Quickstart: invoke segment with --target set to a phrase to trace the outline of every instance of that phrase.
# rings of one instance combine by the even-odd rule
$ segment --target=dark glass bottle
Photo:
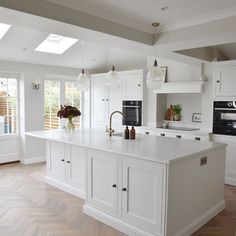
[[[130,131],[130,139],[134,140],[136,135],[136,132],[133,126],[132,125],[132,129]]]
[[[124,137],[125,139],[129,139],[129,130],[127,125],[126,128],[124,132]]]

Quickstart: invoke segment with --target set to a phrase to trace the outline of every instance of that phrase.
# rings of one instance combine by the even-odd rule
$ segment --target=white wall
[[[170,105],[180,104],[182,109],[181,116],[181,121],[185,122],[187,123],[192,122],[192,117],[193,113],[201,113],[202,111],[202,94],[168,94],[167,97],[167,107],[170,107]]]
[[[43,130],[44,126],[44,96],[43,87],[42,85],[38,91],[32,89],[32,82],[36,79],[42,78],[46,74],[50,74],[70,76],[76,76],[80,70],[79,69],[61,68],[63,67],[46,66],[5,61],[0,61],[0,71],[16,72],[21,74],[20,83],[20,125],[21,147],[21,151],[22,159],[27,159],[40,157],[45,155],[45,146],[44,141],[23,135],[25,131]]]
[[[188,64],[171,60],[161,58],[157,58],[158,64],[160,66],[167,66],[168,68],[167,77],[167,81],[193,80],[197,80],[201,73],[201,64]],[[151,90],[147,90],[146,85],[144,88],[144,123],[143,121],[144,126],[149,126],[156,127],[156,104],[158,103],[158,99],[160,100],[159,102],[163,104],[163,96],[158,95],[154,94]],[[169,104],[183,103],[184,106],[183,109],[186,110],[184,116],[186,120],[190,120],[190,114],[195,109],[191,109],[188,113],[187,110],[191,105],[190,100],[189,102],[184,100],[183,95],[176,95],[171,96],[167,94],[167,104],[169,101]],[[200,108],[201,99],[195,95],[189,95],[188,99],[193,100],[193,104]],[[147,62],[147,67],[149,68],[153,65],[154,59],[153,57],[148,57]]]

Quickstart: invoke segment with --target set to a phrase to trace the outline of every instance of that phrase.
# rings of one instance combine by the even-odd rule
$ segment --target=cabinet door
[[[91,90],[91,117],[92,127],[104,127],[106,124],[108,120],[108,97],[107,92],[105,88],[105,77],[100,77],[96,78],[96,77],[92,79]]]
[[[101,152],[89,152],[88,159],[88,203],[95,206],[95,207],[108,212],[116,214],[117,212],[117,194],[118,196],[117,189],[117,170],[118,166],[117,162],[117,158],[112,154]]]
[[[156,235],[159,234],[164,236],[164,222],[165,218],[164,214],[165,210],[165,202],[166,180],[166,166],[162,164],[155,163],[141,160],[137,160],[126,158],[124,158],[123,163],[123,178],[122,201],[122,215],[123,219],[130,223],[139,227]]]
[[[67,169],[67,183],[72,186],[80,190],[80,191],[84,193],[85,189],[85,167],[86,153],[87,155],[86,149],[77,146],[71,145],[69,147],[68,156],[66,161]]]
[[[49,174],[50,176],[60,181],[65,181],[65,144],[56,142],[50,142],[50,153],[48,157],[49,161],[49,170],[48,168]]]
[[[218,68],[216,72],[216,96],[225,97],[232,97],[236,96],[236,89],[235,91],[236,83],[235,77],[236,71],[236,66],[231,66],[233,67],[228,67]]]
[[[122,75],[122,89],[123,99],[126,100],[142,100],[143,98],[143,76],[141,73],[139,74]]]
[[[110,91],[108,92],[109,96],[109,97],[108,103],[109,117],[112,112],[117,111],[117,110],[122,112],[122,105],[121,90],[119,89],[120,90]],[[122,126],[122,116],[119,114],[114,114],[112,122],[113,126]]]

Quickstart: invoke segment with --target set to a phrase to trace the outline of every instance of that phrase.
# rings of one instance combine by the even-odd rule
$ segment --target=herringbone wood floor
[[[41,164],[26,166],[19,164],[11,164],[9,165],[0,166],[0,236],[114,236],[123,236],[125,235],[108,226],[84,214],[82,207],[84,202],[80,199],[50,186],[44,183],[45,165]]]
[[[19,164],[10,164],[8,165],[0,166],[0,236],[123,236],[125,235],[104,224],[84,214],[82,210],[83,200],[59,190],[44,183],[45,165],[41,164],[26,166]],[[225,191],[226,205],[226,209],[195,233],[194,236],[236,236],[236,188],[231,186],[226,186]]]

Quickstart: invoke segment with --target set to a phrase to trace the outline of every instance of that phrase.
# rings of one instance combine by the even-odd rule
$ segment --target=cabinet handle
[[[220,83],[220,80],[215,81],[218,83]]]
[[[63,162],[66,160],[62,159],[60,160]]]
[[[125,188],[123,188],[122,191],[127,191],[127,189]]]
[[[112,187],[115,188],[118,186],[115,184],[113,184]]]
[[[176,135],[176,138],[181,138],[183,136],[179,135]]]
[[[195,141],[196,140],[200,141],[202,139],[199,137],[195,137]]]
[[[67,161],[67,163],[70,163],[70,161]]]
[[[165,136],[165,134],[163,133],[159,134],[162,136]]]
[[[146,131],[145,134],[148,135],[149,135],[149,132]]]
[[[142,84],[138,84],[139,88],[141,85]]]
[[[102,99],[102,101],[105,101],[105,99]]]

